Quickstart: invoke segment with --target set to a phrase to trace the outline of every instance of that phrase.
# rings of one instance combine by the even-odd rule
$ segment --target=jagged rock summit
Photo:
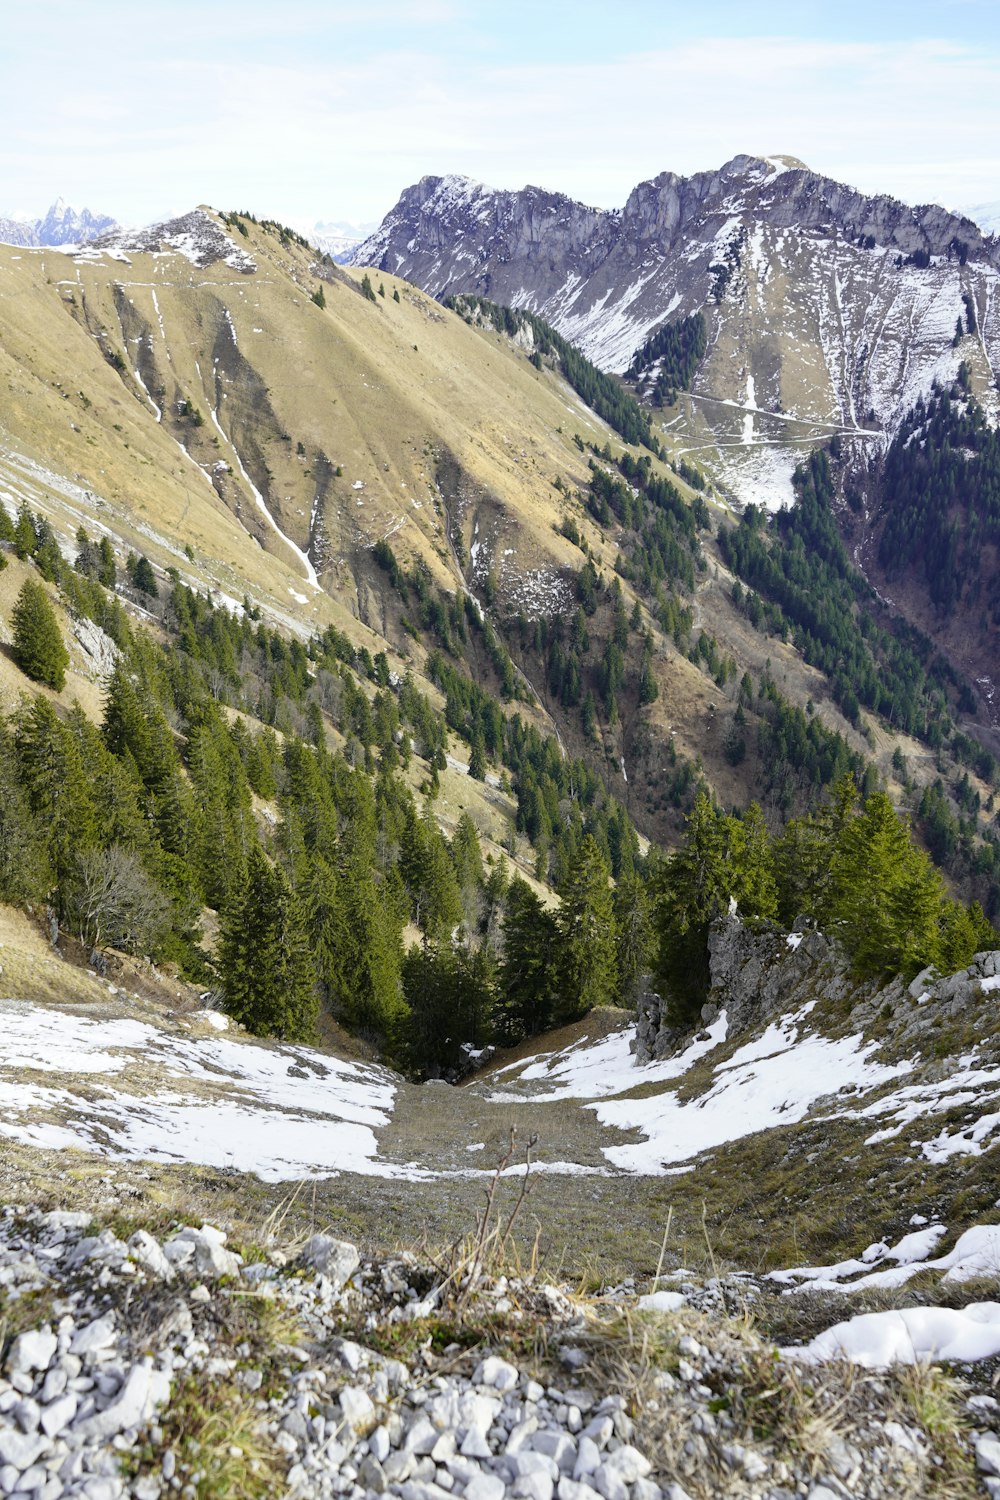
[[[111,216],[93,213],[87,208],[78,211],[59,196],[43,217],[32,221],[12,218],[0,218],[0,242],[31,247],[50,247],[83,243],[105,233],[119,229],[118,224]]]
[[[537,312],[604,369],[623,373],[646,338],[669,319],[704,311],[709,323],[708,351],[693,385],[698,422],[722,448],[788,439],[787,431],[740,424],[732,408],[755,414],[857,433],[892,427],[934,379],[951,380],[964,358],[988,402],[995,398],[994,371],[1000,368],[1000,335],[995,331],[1000,245],[970,219],[935,205],[910,206],[887,195],[870,196],[810,169],[794,157],[738,155],[719,168],[687,177],[668,171],[635,186],[622,209],[598,209],[535,186],[507,192],[459,176],[427,177],[405,191],[378,230],[354,251],[350,260],[407,277],[437,297],[466,292]],[[959,317],[971,335],[963,348],[954,342]]]

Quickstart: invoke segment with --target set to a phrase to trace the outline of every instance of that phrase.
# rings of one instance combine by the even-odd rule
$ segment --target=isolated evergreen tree
[[[145,555],[140,555],[135,560],[134,567],[130,570],[133,584],[140,591],[153,598],[158,597],[159,591],[154,572],[151,564]]]
[[[326,308],[326,302],[325,293],[322,284],[316,288],[312,295],[311,300],[315,305],[321,309]]]
[[[55,615],[43,588],[29,578],[23,585],[12,613],[14,658],[21,670],[33,680],[43,683],[60,692],[65,684],[65,670],[69,663],[69,655],[63,641]]]
[[[18,510],[14,531],[14,546],[17,557],[23,562],[33,555],[36,549],[38,540],[32,515],[27,506],[22,503]]]
[[[579,851],[560,893],[561,901],[557,916],[558,950],[558,993],[553,1021],[560,1024],[576,1019],[596,1006],[613,1003],[617,988],[616,931],[609,869],[595,839],[589,834],[582,841]]]
[[[554,913],[546,908],[531,887],[516,874],[508,888],[503,929],[503,954],[500,966],[500,1007],[497,1026],[508,1043],[543,1030],[550,1025],[555,1004],[557,931]]]
[[[289,1040],[311,1040],[315,1031],[317,996],[300,905],[281,867],[272,864],[256,842],[249,852],[246,879],[223,915],[220,938],[219,967],[227,1012],[254,1034],[275,1036]]]
[[[485,781],[487,764],[485,746],[482,734],[478,731],[474,736],[471,744],[468,774],[472,778],[479,781]]]
[[[367,271],[363,276],[361,284],[361,289],[362,293],[366,299],[372,302],[376,302],[376,295]]]

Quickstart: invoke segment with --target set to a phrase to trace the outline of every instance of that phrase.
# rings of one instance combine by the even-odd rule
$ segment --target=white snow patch
[[[825,1331],[802,1348],[792,1348],[782,1351],[787,1355],[811,1363],[844,1358],[865,1368],[885,1368],[895,1363],[906,1364],[937,1360],[966,1363],[989,1359],[1000,1353],[1000,1302],[982,1302],[957,1309],[938,1307],[916,1307],[858,1315]]]
[[[1000,1277],[1000,1225],[975,1225],[961,1235],[952,1250],[934,1259],[929,1258],[947,1232],[946,1226],[936,1223],[906,1235],[893,1248],[881,1241],[871,1245],[860,1256],[823,1267],[799,1267],[770,1273],[768,1279],[781,1283],[795,1291],[853,1292],[857,1290],[898,1287],[920,1272],[931,1270],[944,1272],[944,1280],[961,1283],[981,1276]]]
[[[411,1164],[391,1164],[378,1159],[376,1131],[389,1122],[395,1090],[392,1076],[385,1069],[342,1061],[304,1047],[268,1047],[221,1037],[202,1038],[172,1034],[133,1020],[93,1019],[6,999],[0,1005],[0,1135],[34,1144],[58,1144],[117,1158],[196,1163],[251,1172],[268,1181],[352,1171],[374,1176],[418,1179],[432,1175]],[[95,1075],[126,1078],[139,1050],[146,1066],[160,1066],[170,1083],[169,1092],[135,1094],[92,1082]],[[72,1087],[52,1088],[24,1082],[24,1070],[87,1075],[87,1098],[79,1096]],[[58,1124],[28,1117],[56,1113]]]
[[[691,1163],[696,1156],[714,1147],[778,1125],[793,1124],[804,1118],[818,1100],[846,1090],[875,1087],[912,1070],[909,1061],[894,1065],[878,1064],[870,1057],[879,1045],[858,1035],[834,1039],[801,1031],[808,1008],[771,1024],[761,1038],[738,1050],[719,1070],[711,1087],[700,1097],[684,1102],[667,1092],[642,1099],[616,1099],[592,1105],[601,1124],[623,1130],[639,1130],[647,1137],[642,1143],[604,1148],[608,1161],[624,1170],[654,1175],[666,1172],[672,1164]]]
[[[696,1040],[675,1057],[638,1065],[631,1050],[635,1027],[626,1027],[594,1042],[585,1036],[558,1052],[546,1053],[511,1064],[493,1075],[498,1080],[505,1075],[516,1075],[517,1085],[543,1081],[550,1086],[547,1092],[530,1092],[505,1087],[488,1095],[492,1102],[535,1104],[570,1099],[593,1100],[627,1091],[641,1084],[656,1083],[682,1076],[696,1060],[725,1040],[727,1032],[727,1018],[723,1011],[701,1040]]]
[[[687,1299],[682,1293],[663,1290],[659,1290],[639,1297],[637,1304],[639,1310],[667,1313],[676,1311],[687,1305]]]

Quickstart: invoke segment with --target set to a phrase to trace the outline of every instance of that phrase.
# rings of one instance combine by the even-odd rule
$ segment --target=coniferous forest
[[[236,614],[132,555],[120,579],[111,549],[80,532],[75,566],[65,563],[45,520],[23,509],[4,537],[76,615],[94,620],[115,645],[99,725],[77,707],[27,695],[0,726],[0,900],[50,907],[60,925],[88,947],[146,954],[218,992],[224,1006],[254,1033],[310,1039],[326,1014],[416,1076],[461,1075],[473,1054],[579,1018],[596,1005],[634,1006],[642,978],[651,968],[678,1020],[694,1019],[706,993],[708,925],[734,901],[746,920],[787,922],[804,913],[841,937],[860,976],[912,970],[924,961],[955,969],[995,937],[980,908],[951,901],[933,864],[859,762],[835,754],[817,783],[828,790],[810,812],[770,831],[756,805],[728,814],[698,790],[677,851],[643,857],[630,816],[593,771],[502,704],[459,667],[460,653],[432,652],[427,673],[445,695],[442,714],[413,683],[332,628],[304,642],[267,626],[247,599]],[[824,650],[823,589],[851,589],[824,510],[824,459],[799,476],[800,502],[767,547],[752,511],[726,542],[738,572],[767,592],[772,628],[800,631],[804,649]],[[628,487],[593,465],[593,503],[611,506],[636,537],[628,565],[656,598],[666,578],[683,591],[697,546],[696,519],[671,488],[627,460]],[[433,811],[450,732],[466,745],[471,775],[505,777],[515,796],[517,829],[533,848],[533,880],[484,850],[474,820],[464,812],[447,838]],[[46,587],[28,578],[16,606],[14,654],[28,676],[60,692],[67,655]],[[863,650],[874,694],[883,662],[918,660],[912,644],[859,629],[853,608],[838,627],[839,650]],[[573,650],[584,661],[589,599],[586,577],[570,637],[542,639],[553,689],[572,701]],[[602,661],[594,668],[607,711],[614,707],[630,626],[614,579],[607,592],[620,617]],[[789,707],[765,680],[756,703],[762,733],[777,734]],[[924,671],[908,712],[944,711],[946,685]],[[129,616],[117,588],[159,622],[159,640]]]

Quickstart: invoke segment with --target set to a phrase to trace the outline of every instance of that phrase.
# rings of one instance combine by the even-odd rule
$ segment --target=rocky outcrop
[[[767,1024],[773,1018],[818,1002],[851,1014],[852,1026],[865,1032],[875,1032],[902,1047],[928,1042],[929,1034],[968,1014],[971,1006],[995,991],[1000,999],[1000,951],[978,953],[967,968],[942,978],[932,966],[924,969],[910,982],[898,976],[885,984],[858,981],[851,976],[848,957],[838,943],[804,921],[793,932],[744,924],[737,916],[728,916],[713,924],[709,940],[711,989],[700,1019],[709,1026],[724,1008],[729,1038],[747,1035]],[[640,1063],[671,1055],[690,1035],[690,1029],[670,1025],[666,1002],[646,986],[638,1001],[636,1058]]]
[[[729,1035],[743,1035],[773,1017],[815,1000],[853,1003],[859,996],[859,985],[850,979],[848,960],[842,949],[816,928],[803,924],[796,932],[747,926],[734,915],[714,923],[709,941],[711,987],[709,1001],[716,1011],[725,1008],[729,1023]]]

